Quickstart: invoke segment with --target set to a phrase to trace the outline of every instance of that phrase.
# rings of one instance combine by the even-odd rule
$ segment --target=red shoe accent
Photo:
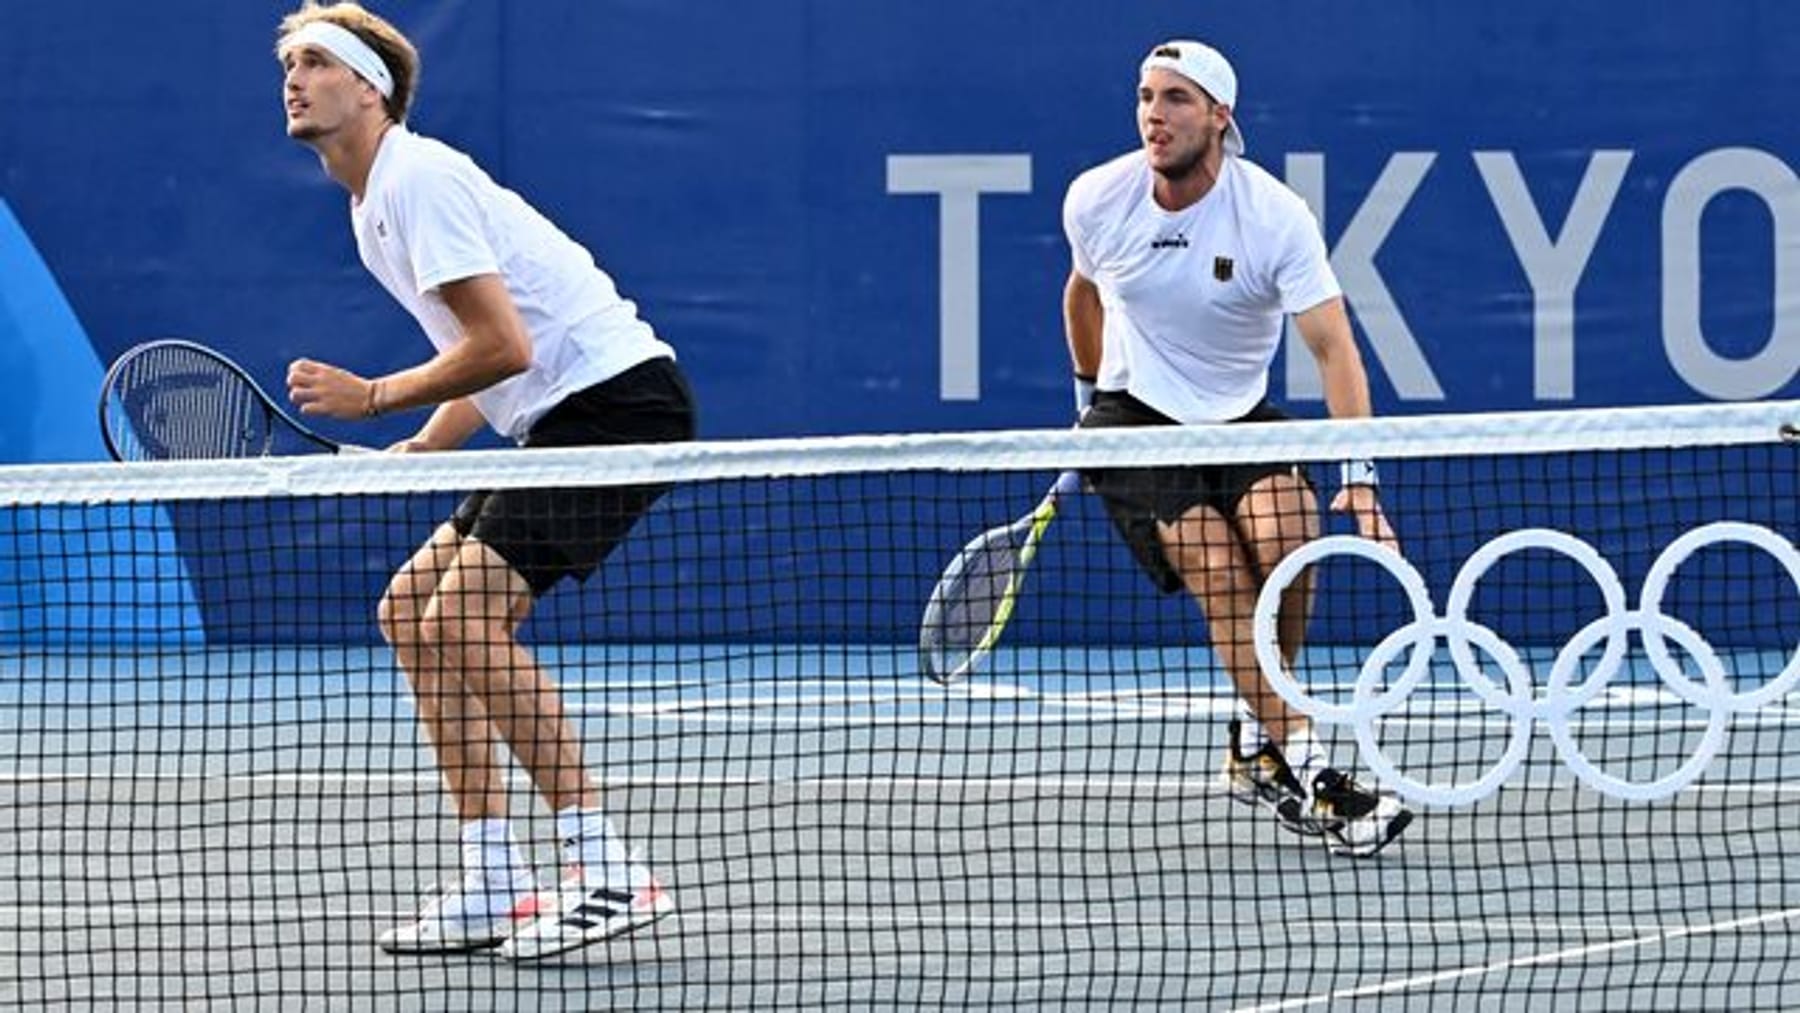
[[[652,907],[663,897],[664,889],[659,879],[652,877],[646,890],[633,899],[633,908],[645,908]]]
[[[522,923],[530,921],[538,917],[542,910],[542,905],[539,893],[534,892],[517,902],[509,912],[508,918],[515,923]]]

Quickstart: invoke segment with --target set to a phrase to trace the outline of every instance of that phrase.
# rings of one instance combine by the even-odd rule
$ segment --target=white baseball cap
[[[1245,147],[1243,136],[1236,117],[1237,80],[1234,70],[1223,55],[1211,47],[1195,40],[1171,40],[1155,46],[1140,66],[1140,77],[1153,68],[1167,69],[1183,76],[1201,88],[1215,101],[1231,108],[1233,112],[1224,135],[1225,150],[1232,155],[1242,155]]]

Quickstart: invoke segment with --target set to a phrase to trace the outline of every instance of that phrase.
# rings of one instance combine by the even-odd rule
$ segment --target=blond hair
[[[349,0],[327,4],[308,0],[302,7],[283,18],[277,29],[277,44],[293,32],[315,21],[329,22],[353,33],[379,56],[393,78],[393,92],[384,101],[387,113],[396,123],[405,121],[415,94],[420,71],[420,60],[416,49],[403,33],[386,20]]]

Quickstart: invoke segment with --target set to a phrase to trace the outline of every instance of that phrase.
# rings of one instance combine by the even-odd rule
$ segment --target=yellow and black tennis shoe
[[[1275,814],[1280,825],[1291,832],[1307,836],[1319,836],[1322,832],[1318,825],[1306,818],[1309,802],[1305,789],[1278,747],[1266,740],[1256,751],[1245,752],[1242,747],[1242,722],[1234,719],[1228,723],[1229,740],[1226,758],[1220,773],[1221,783],[1231,798],[1241,803],[1260,806]]]
[[[1220,779],[1228,794],[1241,803],[1258,805],[1272,812],[1283,829],[1301,836],[1320,837],[1333,854],[1351,857],[1371,857],[1396,840],[1416,816],[1396,800],[1359,786],[1349,774],[1333,768],[1296,772],[1276,745],[1266,740],[1257,750],[1246,752],[1242,746],[1242,722],[1233,719],[1228,725],[1229,744]],[[1310,774],[1310,785],[1301,780]]]
[[[1313,780],[1310,806],[1305,816],[1333,854],[1362,858],[1374,855],[1398,838],[1416,816],[1395,799],[1361,787],[1347,773],[1328,768],[1319,772]]]

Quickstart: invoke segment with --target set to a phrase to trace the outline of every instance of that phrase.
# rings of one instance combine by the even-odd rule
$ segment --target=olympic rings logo
[[[1800,644],[1781,673],[1753,692],[1733,693],[1723,662],[1710,643],[1691,627],[1661,610],[1664,592],[1675,571],[1698,549],[1720,543],[1741,543],[1761,549],[1777,560],[1800,591],[1800,553],[1791,542],[1763,526],[1721,521],[1694,528],[1668,545],[1647,572],[1636,609],[1628,606],[1620,580],[1608,561],[1582,539],[1552,529],[1521,529],[1492,539],[1467,560],[1453,581],[1444,617],[1437,616],[1423,578],[1410,562],[1390,548],[1355,536],[1329,536],[1307,543],[1284,559],[1269,575],[1254,607],[1255,654],[1271,686],[1287,703],[1321,723],[1351,726],[1363,759],[1380,780],[1417,804],[1466,805],[1488,797],[1524,763],[1536,722],[1544,723],[1562,760],[1580,780],[1609,795],[1637,801],[1668,797],[1691,785],[1724,745],[1732,714],[1752,711],[1786,695],[1800,679]],[[1285,669],[1278,644],[1277,623],[1282,593],[1311,563],[1332,555],[1356,556],[1382,566],[1398,581],[1412,607],[1414,619],[1379,642],[1360,667],[1348,705],[1313,699]],[[1632,630],[1637,632],[1647,659],[1664,684],[1681,699],[1707,712],[1706,726],[1696,752],[1675,771],[1650,781],[1627,781],[1600,770],[1578,747],[1569,726],[1571,717],[1605,690],[1624,663]],[[1406,776],[1380,751],[1375,723],[1396,710],[1428,675],[1438,639],[1446,641],[1458,675],[1482,701],[1514,719],[1509,742],[1500,760],[1480,778],[1467,784],[1431,784]],[[1593,577],[1602,594],[1606,613],[1579,630],[1555,656],[1544,694],[1536,694],[1530,669],[1508,642],[1467,615],[1478,581],[1501,558],[1523,549],[1547,549],[1575,561]],[[1411,652],[1399,679],[1381,690],[1383,675],[1403,650]],[[1702,681],[1691,680],[1668,647],[1673,640],[1697,667]],[[1605,645],[1586,682],[1575,683],[1582,661],[1603,640]],[[1491,680],[1474,654],[1478,647],[1506,678],[1504,687]]]

